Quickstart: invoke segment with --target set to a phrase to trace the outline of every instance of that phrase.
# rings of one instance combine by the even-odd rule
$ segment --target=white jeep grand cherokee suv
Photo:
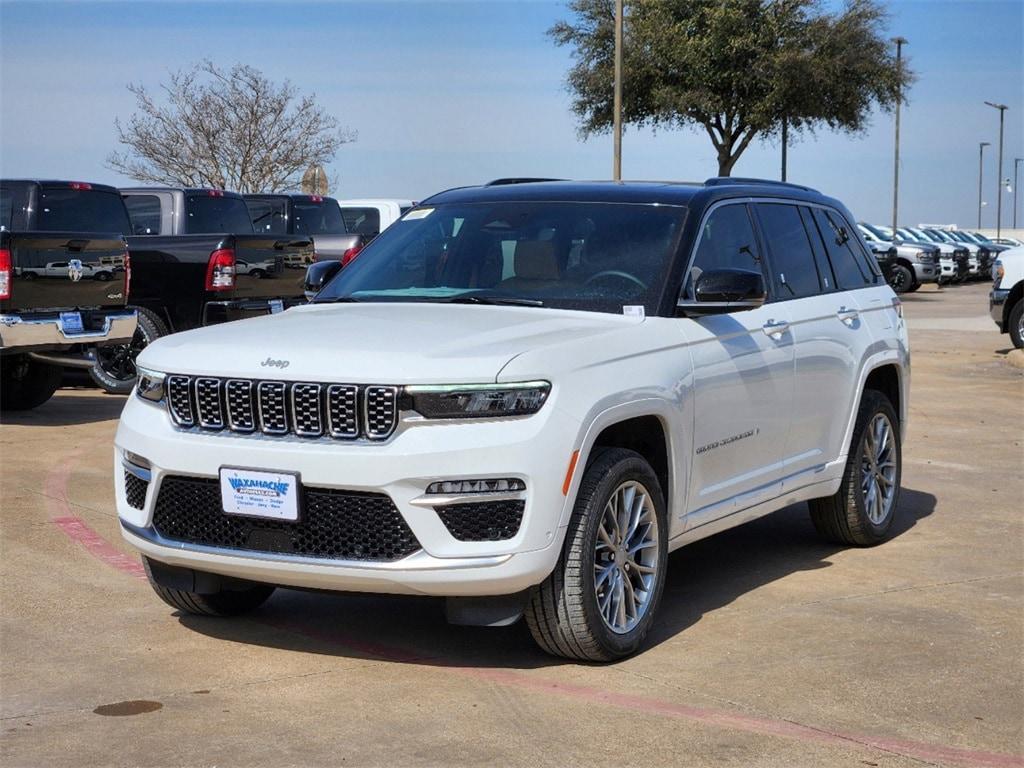
[[[669,551],[797,502],[808,501],[814,524],[828,538],[850,545],[872,545],[886,538],[898,504],[909,379],[909,352],[902,310],[842,204],[806,188],[756,180],[714,179],[702,184],[536,182],[451,190],[426,200],[378,237],[307,305],[275,315],[167,336],[148,346],[139,359],[140,383],[121,416],[115,451],[117,509],[125,538],[141,551],[153,588],[168,604],[187,612],[228,616],[256,608],[277,586],[444,596],[452,622],[497,625],[525,617],[536,641],[551,654],[604,662],[636,651],[651,625],[663,590]]]

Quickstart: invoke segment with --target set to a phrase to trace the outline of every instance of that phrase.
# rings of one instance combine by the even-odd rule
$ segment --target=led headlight
[[[528,415],[536,413],[543,405],[550,390],[550,383],[541,381],[495,385],[473,385],[407,386],[404,393],[411,399],[411,408],[426,418],[444,419],[449,418],[492,418]]]
[[[153,402],[159,402],[164,399],[165,389],[164,385],[166,374],[146,369],[140,367],[136,370],[138,375],[136,388],[136,392],[139,397]]]

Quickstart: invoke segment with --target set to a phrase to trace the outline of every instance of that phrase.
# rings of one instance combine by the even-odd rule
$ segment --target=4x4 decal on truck
[[[751,437],[759,433],[759,428],[754,428],[739,434],[731,436],[727,438],[707,444],[696,449],[695,453],[699,455],[709,451],[735,442],[744,439]]]

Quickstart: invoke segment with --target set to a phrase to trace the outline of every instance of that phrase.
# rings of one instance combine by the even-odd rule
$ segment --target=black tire
[[[157,583],[152,574],[148,558],[142,557],[143,564],[151,587],[158,596],[171,607],[193,615],[224,617],[241,615],[256,609],[266,601],[276,589],[273,585],[254,583],[250,587],[237,590],[224,590],[215,593],[203,594],[165,587]]]
[[[0,411],[19,411],[32,409],[48,401],[61,384],[63,371],[61,367],[33,360],[26,355],[18,354],[3,357],[0,361]]]
[[[812,520],[819,534],[829,541],[846,545],[865,546],[876,545],[887,538],[898,508],[902,466],[899,421],[894,409],[887,397],[875,390],[864,390],[856,421],[849,455],[839,490],[833,496],[811,500],[808,504]],[[866,448],[865,435],[868,426],[880,414],[888,419],[892,434],[892,455],[895,461],[894,493],[888,510],[880,520],[872,522],[867,510],[864,492],[861,487],[862,469]]]
[[[139,353],[154,340],[169,333],[167,326],[159,316],[145,308],[136,308],[138,313],[138,326],[130,344],[109,345],[99,346],[95,351],[95,362],[92,368],[88,369],[90,377],[96,385],[111,394],[128,394],[135,385],[137,374],[135,361]]]
[[[111,281],[112,277],[112,273],[104,271],[102,272],[98,272],[95,276],[96,280],[103,282]]]
[[[915,277],[912,270],[901,264],[895,264],[892,267],[889,279],[889,285],[898,295],[910,291],[915,282]]]
[[[1008,329],[1012,342],[1017,349],[1024,349],[1024,338],[1022,338],[1022,316],[1024,316],[1024,299],[1020,299],[1010,311],[1008,318]]]
[[[252,277],[256,279],[264,279],[267,275],[266,271],[262,269],[253,269],[248,274]]]
[[[534,639],[543,650],[553,655],[585,661],[608,662],[631,655],[639,649],[654,619],[665,582],[668,530],[665,503],[658,479],[646,459],[633,451],[615,448],[600,450],[589,463],[582,479],[560,558],[555,568],[545,581],[532,589],[525,613],[526,622]],[[657,558],[646,604],[631,630],[620,633],[613,631],[602,616],[598,603],[599,590],[595,583],[596,547],[599,527],[609,500],[623,484],[631,482],[641,484],[653,504],[653,522],[656,526],[657,545],[650,548]],[[634,568],[631,578],[643,578]]]

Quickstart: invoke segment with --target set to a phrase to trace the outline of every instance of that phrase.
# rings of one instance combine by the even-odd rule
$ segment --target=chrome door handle
[[[789,328],[789,322],[784,320],[780,321],[776,321],[770,319],[762,326],[764,333],[770,337],[775,338],[781,337]]]
[[[837,317],[844,323],[848,325],[852,325],[854,321],[859,318],[859,311],[856,309],[849,309],[841,306],[837,312]]]

